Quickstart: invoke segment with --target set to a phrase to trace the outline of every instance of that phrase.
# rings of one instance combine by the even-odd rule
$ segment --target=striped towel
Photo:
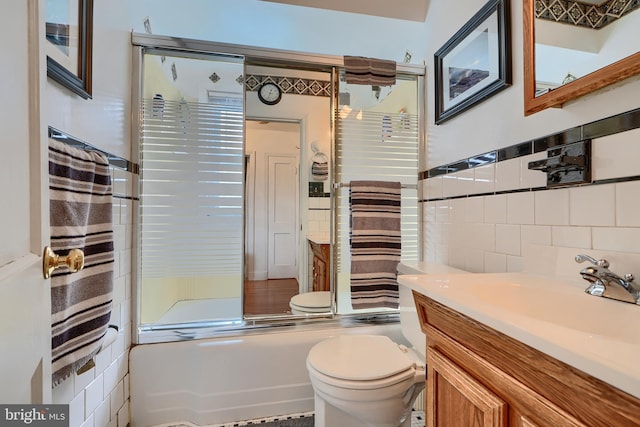
[[[65,255],[70,249],[79,248],[85,253],[85,267],[82,271],[71,274],[64,268],[53,271],[51,280],[52,322],[52,379],[54,387],[92,359],[99,349],[106,333],[111,314],[112,300],[114,255],[112,221],[112,202],[111,181],[108,162],[101,153],[83,151],[54,140],[49,140],[50,223],[51,231],[51,248],[58,254]]]
[[[311,170],[313,178],[318,181],[325,181],[328,177],[328,163],[325,161],[313,161]]]
[[[346,83],[355,84],[381,86],[390,86],[396,84],[396,62],[392,61],[356,56],[344,56],[343,60],[345,72],[345,77]]]
[[[351,300],[353,309],[385,307],[398,308],[398,295],[397,268],[401,255],[401,184],[397,182],[363,181],[351,181],[350,186],[351,230]]]

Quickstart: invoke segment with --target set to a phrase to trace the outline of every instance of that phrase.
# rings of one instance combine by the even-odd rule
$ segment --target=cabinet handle
[[[61,256],[57,254],[48,246],[44,247],[43,260],[43,275],[45,279],[50,278],[52,272],[57,269],[63,267],[67,267],[70,272],[73,273],[77,272],[83,269],[84,265],[84,254],[82,250],[78,249],[73,249],[65,256]]]

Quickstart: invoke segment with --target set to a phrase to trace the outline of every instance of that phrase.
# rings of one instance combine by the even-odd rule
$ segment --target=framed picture
[[[491,0],[434,54],[435,68],[435,123],[440,124],[500,91],[511,84],[511,61],[509,0]]]
[[[45,14],[46,28],[47,76],[86,100],[92,97],[92,66],[93,0],[46,0],[46,9]]]

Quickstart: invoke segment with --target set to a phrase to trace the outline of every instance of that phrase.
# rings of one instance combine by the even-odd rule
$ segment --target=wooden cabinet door
[[[329,289],[328,279],[327,272],[327,265],[324,261],[319,258],[314,256],[313,263],[313,291],[328,291]]]
[[[430,347],[427,352],[427,420],[426,427],[506,427],[507,423],[508,408],[506,403],[487,388],[435,349]]]

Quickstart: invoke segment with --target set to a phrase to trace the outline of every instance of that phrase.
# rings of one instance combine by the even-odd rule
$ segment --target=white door
[[[294,155],[268,155],[268,279],[291,278],[297,278],[297,273],[298,211],[298,157]]]
[[[41,254],[44,246],[49,240],[47,151],[45,130],[40,121],[41,112],[40,98],[46,77],[43,58],[39,53],[39,6],[45,3],[38,0],[5,0],[0,15],[0,31],[6,40],[0,60],[0,69],[9,74],[0,79],[0,92],[3,96],[0,108],[2,163],[0,174],[2,200],[0,213],[0,403],[49,403],[51,399],[51,367],[50,300],[49,281],[43,280]]]

